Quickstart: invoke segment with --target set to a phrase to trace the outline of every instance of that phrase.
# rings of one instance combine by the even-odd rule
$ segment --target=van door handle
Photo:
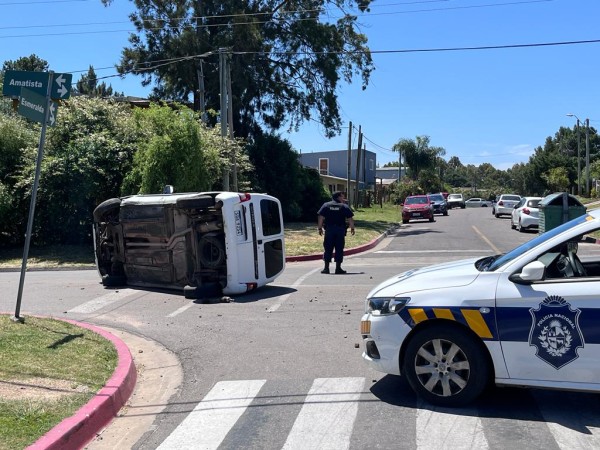
[[[258,244],[262,244],[264,242],[262,240],[258,240],[257,242]]]

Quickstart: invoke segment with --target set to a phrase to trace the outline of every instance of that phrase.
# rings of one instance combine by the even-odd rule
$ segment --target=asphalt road
[[[234,298],[233,303],[195,303],[176,293],[151,290],[102,288],[96,271],[27,272],[21,314],[40,314],[89,322],[128,337],[135,358],[143,358],[142,349],[154,348],[157,353],[145,353],[149,382],[144,383],[148,398],[159,399],[123,413],[133,420],[113,434],[132,436],[125,444],[101,438],[89,448],[181,449],[185,448],[264,449],[298,448],[403,449],[459,448],[466,449],[546,448],[550,449],[600,448],[600,418],[597,395],[507,388],[495,389],[469,408],[455,410],[432,407],[419,401],[401,378],[377,373],[363,364],[359,327],[366,295],[376,284],[402,271],[429,264],[505,252],[537,235],[511,230],[508,217],[496,219],[489,208],[453,209],[447,217],[437,216],[435,222],[409,222],[369,252],[348,257],[344,263],[348,275],[321,275],[321,261],[289,263],[283,275],[273,284],[254,293]],[[14,311],[19,273],[0,273],[1,311]],[[152,397],[158,390],[163,397]]]

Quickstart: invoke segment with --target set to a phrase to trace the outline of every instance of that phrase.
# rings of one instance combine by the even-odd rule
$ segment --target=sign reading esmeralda
[[[46,97],[38,94],[26,88],[22,88],[19,103],[18,110],[19,114],[33,121],[43,123],[46,117],[46,107],[49,103],[50,112],[48,121],[48,125],[54,126],[56,121],[56,104],[53,102],[47,102]]]
[[[3,96],[19,97],[21,88],[26,88],[40,95],[46,96],[49,79],[49,72],[21,71],[6,70],[4,77]],[[54,73],[50,96],[53,99],[66,99],[70,97],[72,77],[72,74],[60,73]]]

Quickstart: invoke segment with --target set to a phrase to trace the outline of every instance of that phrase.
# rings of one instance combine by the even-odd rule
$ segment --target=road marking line
[[[454,410],[434,407],[419,399],[417,406],[418,408],[416,422],[417,449],[429,450],[433,448],[475,450],[482,450],[490,448],[483,430],[483,425],[474,408],[461,409],[460,415]]]
[[[474,230],[481,238],[483,240],[492,248],[492,250],[498,254],[503,253],[500,249],[499,249],[482,233],[474,226],[471,227],[474,229]]]
[[[172,318],[182,313],[193,306],[195,305],[193,304],[195,303],[191,302],[182,307],[167,315],[166,317]]]
[[[176,449],[178,450],[217,449],[226,436],[259,392],[267,380],[242,380],[238,381],[222,381],[217,383],[204,398],[158,448],[166,450]]]
[[[104,307],[133,295],[137,292],[134,290],[125,288],[123,289],[116,290],[80,305],[67,311],[69,313],[92,313],[101,309]]]
[[[267,309],[268,312],[273,312],[277,311],[282,304],[288,299],[291,293],[281,295],[278,299],[272,306]],[[316,272],[321,270],[321,268],[315,268],[297,279],[293,284],[289,287],[293,289],[297,288],[304,280]]]
[[[436,253],[434,254],[441,253],[489,253],[489,250],[415,250],[397,251],[393,251],[377,251],[373,253],[388,254],[410,254],[415,253],[419,254],[426,253]]]
[[[287,450],[296,449],[300,450],[311,449],[325,450],[329,449],[336,450],[349,448],[351,435],[358,410],[358,402],[362,393],[365,379],[361,377],[354,378],[327,378],[315,379],[302,408],[283,447]]]

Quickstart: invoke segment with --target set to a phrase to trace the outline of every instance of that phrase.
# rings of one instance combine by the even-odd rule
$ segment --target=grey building
[[[320,174],[325,186],[332,192],[338,190],[346,190],[346,186],[348,175],[348,150],[337,150],[335,151],[329,151],[305,153],[299,154],[299,161],[304,166],[316,169]],[[360,171],[358,178],[359,190],[370,189],[374,189],[376,178],[376,153],[367,150],[361,151],[361,160],[359,165]],[[354,189],[357,177],[356,169],[357,165],[357,149],[351,151],[350,156],[350,169],[351,189]]]

